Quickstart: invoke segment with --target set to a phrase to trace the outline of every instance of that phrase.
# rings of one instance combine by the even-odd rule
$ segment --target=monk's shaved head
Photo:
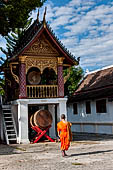
[[[60,118],[65,120],[65,114],[62,114],[61,116],[62,117]]]

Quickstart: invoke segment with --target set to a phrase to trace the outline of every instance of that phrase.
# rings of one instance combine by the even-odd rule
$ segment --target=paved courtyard
[[[68,156],[63,158],[61,155],[60,148],[60,143],[42,142],[43,143],[30,144],[22,145],[24,144],[18,145],[19,144],[13,145],[6,145],[0,144],[0,170],[2,169],[7,170],[42,170],[77,170],[113,170],[113,139],[105,139],[99,140],[95,139],[97,140],[83,140],[73,141],[70,148],[67,152]]]

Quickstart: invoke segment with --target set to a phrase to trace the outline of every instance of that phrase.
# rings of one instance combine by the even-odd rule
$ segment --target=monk
[[[61,120],[58,124],[57,122],[57,129],[58,135],[60,139],[61,143],[61,149],[63,158],[65,156],[67,156],[67,154],[65,153],[66,149],[67,151],[70,145],[70,141],[72,141],[72,137],[71,126],[72,124],[71,123],[66,121],[65,119],[65,115],[63,113],[61,116]]]

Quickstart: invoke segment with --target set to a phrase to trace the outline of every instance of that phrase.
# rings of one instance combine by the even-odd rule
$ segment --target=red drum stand
[[[54,142],[55,142],[53,139],[49,137],[46,133],[49,129],[51,126],[49,126],[45,129],[43,130],[41,129],[37,126],[32,126],[32,129],[37,133],[35,137],[34,136],[34,140],[33,143],[37,143],[44,135],[49,141]]]

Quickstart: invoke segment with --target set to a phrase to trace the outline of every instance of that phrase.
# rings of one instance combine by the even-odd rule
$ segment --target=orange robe
[[[68,149],[70,145],[70,141],[72,140],[72,135],[71,130],[70,126],[71,128],[71,123],[69,122],[63,123],[65,122],[61,121],[57,124],[57,131],[60,132],[60,136],[61,146],[61,150],[68,150]]]

